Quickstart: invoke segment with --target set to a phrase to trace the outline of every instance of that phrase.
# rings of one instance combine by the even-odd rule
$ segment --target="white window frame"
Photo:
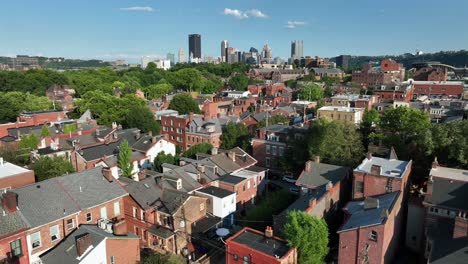
[[[116,201],[115,203],[114,201],[114,216],[120,216],[121,212],[120,207],[120,201]]]
[[[133,218],[137,218],[138,212],[138,208],[134,207],[132,209],[133,214]]]
[[[51,241],[54,242],[60,239],[60,230],[59,225],[55,225],[50,227],[50,233]],[[52,231],[56,230],[56,232],[55,233]],[[55,239],[52,237],[55,236]]]
[[[108,209],[104,206],[105,207],[101,207],[100,210],[101,218],[104,219],[108,219],[107,210]]]
[[[87,223],[92,222],[93,216],[92,218],[92,214],[93,213],[89,212],[87,213],[86,214],[86,221]],[[88,221],[88,214],[89,216],[90,219]]]
[[[31,245],[33,250],[36,249],[41,248],[42,244],[41,237],[41,232],[39,231],[37,232],[36,232],[30,235]],[[33,236],[35,236],[36,234],[38,238],[37,240],[33,240]],[[36,246],[34,246],[34,242],[36,242],[36,241],[40,243]]]
[[[112,256],[110,258],[110,264],[115,264],[115,258],[116,257]]]
[[[67,218],[66,223],[67,230],[71,230],[75,227],[74,223],[74,219],[68,219]],[[70,225],[69,221],[71,220],[71,227],[68,225]]]

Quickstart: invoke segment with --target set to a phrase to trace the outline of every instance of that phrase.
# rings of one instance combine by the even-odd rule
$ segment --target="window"
[[[119,216],[121,214],[120,209],[120,202],[118,201],[116,202],[114,202],[114,216]]]
[[[356,181],[356,192],[363,193],[364,183],[361,181]]]
[[[284,155],[284,148],[283,147],[279,147],[279,154],[277,155],[282,156]]]
[[[70,230],[74,228],[74,223],[73,219],[68,219],[66,222],[67,229]]]
[[[276,156],[277,151],[277,147],[275,146],[273,146],[272,149],[272,155]]]
[[[112,256],[110,258],[110,264],[115,264],[115,258],[116,257]]]
[[[205,204],[203,203],[201,203],[199,207],[200,211],[203,211],[205,208]]]
[[[236,261],[238,260],[238,255],[237,254],[233,254],[233,260]]]
[[[266,145],[266,154],[270,154],[270,145]]]
[[[36,233],[31,234],[30,238],[31,238],[32,249],[40,248],[41,246],[41,241],[40,232],[36,232]]]
[[[142,209],[140,212],[141,214],[140,213],[140,218],[143,222],[145,219],[145,213]]]
[[[250,260],[249,256],[244,256],[243,259],[243,264],[250,264]]]
[[[59,226],[57,225],[50,227],[50,233],[51,241],[53,242],[59,239],[60,237],[59,230]]]
[[[246,189],[246,185],[243,185],[243,191],[247,190]]]
[[[107,208],[105,207],[101,207],[100,210],[101,218],[106,219],[107,219]]]
[[[137,218],[138,213],[138,209],[135,207],[133,207],[133,217],[136,218]]]
[[[92,213],[88,212],[86,215],[86,220],[87,222],[91,222],[92,220]]]
[[[21,239],[18,239],[11,242],[10,243],[11,253],[13,256],[14,257],[18,257],[22,256],[22,252]]]
[[[269,167],[270,167],[270,158],[267,157],[265,161],[266,162],[266,166]]]
[[[247,183],[247,189],[250,189],[250,180],[248,180]]]
[[[377,241],[378,235],[376,231],[371,231],[369,239],[375,241]]]

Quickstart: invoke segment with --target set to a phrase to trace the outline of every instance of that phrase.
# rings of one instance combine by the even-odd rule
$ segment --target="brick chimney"
[[[205,173],[205,169],[204,165],[198,164],[197,166],[197,170],[202,173]]]
[[[152,131],[151,130],[147,132],[148,136],[151,137],[152,137]]]
[[[273,236],[273,230],[271,226],[267,226],[265,232],[265,237],[270,238],[274,237]]]
[[[311,172],[312,168],[312,161],[310,160],[306,162],[305,167],[305,172]]]
[[[381,173],[381,166],[376,165],[372,164],[374,165],[371,165],[370,173],[371,175],[375,175],[379,176]]]
[[[456,218],[455,219],[453,235],[453,239],[461,238],[465,238],[468,237],[468,216],[466,212],[458,212],[458,214]]]
[[[236,155],[234,151],[230,151],[228,152],[228,156],[234,163],[236,160]]]
[[[10,212],[14,212],[17,210],[18,200],[18,194],[8,191],[2,195],[2,206]]]
[[[118,223],[113,224],[113,234],[117,236],[126,236],[128,234],[127,225],[125,219],[123,219],[117,222]]]
[[[112,173],[110,169],[108,168],[103,168],[102,171],[102,173],[105,179],[106,178],[109,182],[113,182],[114,178],[112,175]]]
[[[91,234],[87,233],[84,234],[78,237],[76,237],[76,245],[77,253],[78,257],[81,257],[84,253],[92,244]]]
[[[314,155],[314,162],[316,163],[320,163],[320,156],[316,155],[315,157]]]
[[[140,181],[146,178],[146,170],[142,169],[144,170],[142,170],[139,172],[138,173],[138,180]]]
[[[193,121],[194,113],[195,112],[190,112],[189,115],[189,123],[191,123]]]
[[[311,198],[309,201],[309,208],[314,208],[316,205],[316,199],[315,198]]]
[[[372,153],[370,152],[368,152],[366,156],[367,159],[370,160],[372,159]]]
[[[211,155],[217,155],[218,153],[218,148],[214,147],[211,149]]]
[[[432,163],[432,169],[436,169],[439,165],[437,158],[438,157],[435,157],[433,162]]]

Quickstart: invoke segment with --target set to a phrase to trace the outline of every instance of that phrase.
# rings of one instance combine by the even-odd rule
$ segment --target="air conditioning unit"
[[[109,233],[113,233],[113,223],[108,222],[106,226],[105,231]]]
[[[108,222],[108,220],[103,218],[102,218],[98,220],[98,227],[104,230],[106,229]]]

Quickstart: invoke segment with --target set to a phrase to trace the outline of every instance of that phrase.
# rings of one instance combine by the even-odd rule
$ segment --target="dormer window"
[[[177,181],[177,190],[183,189],[182,188],[182,181],[183,180],[179,179]]]

